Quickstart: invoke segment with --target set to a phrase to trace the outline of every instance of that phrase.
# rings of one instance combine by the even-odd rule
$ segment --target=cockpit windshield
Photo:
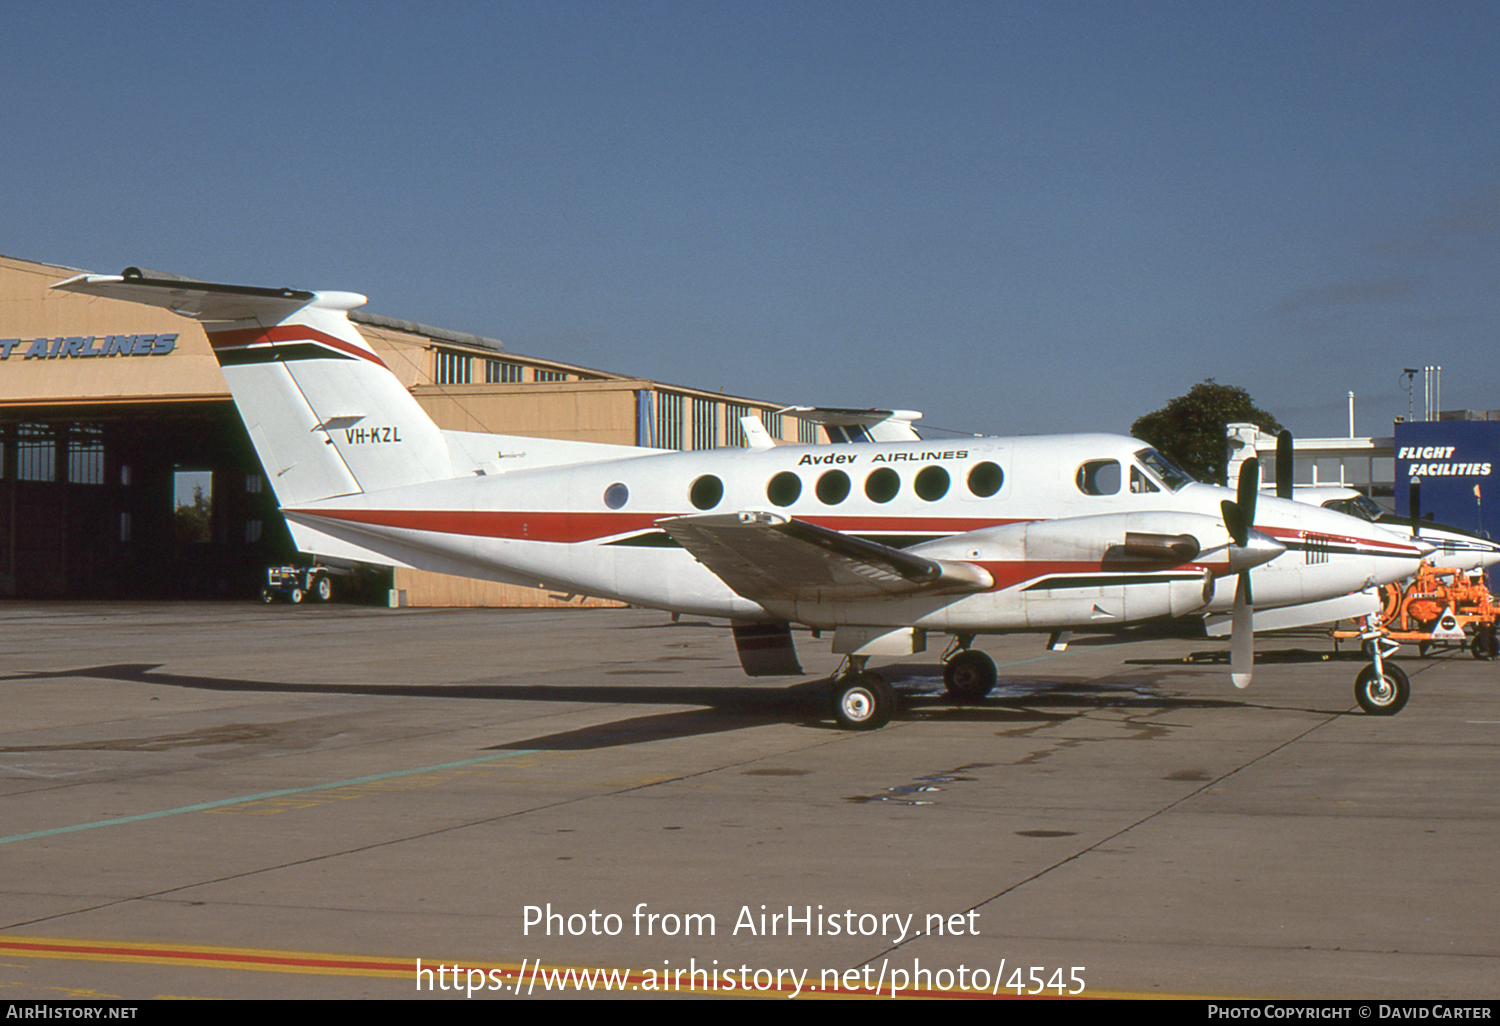
[[[1360,495],[1349,499],[1337,500],[1332,500],[1323,504],[1327,508],[1374,523],[1379,521],[1382,516],[1386,515],[1386,511],[1367,496]]]
[[[1156,450],[1148,448],[1135,453],[1136,458],[1169,490],[1174,492],[1194,480],[1189,474]]]

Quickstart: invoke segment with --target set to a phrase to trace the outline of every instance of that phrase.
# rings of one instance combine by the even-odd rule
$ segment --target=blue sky
[[[7,98],[0,110],[0,253],[111,273],[129,264],[226,281],[364,292],[371,311],[498,338],[515,351],[789,403],[923,409],[926,424],[996,434],[1125,429],[1205,377],[1241,386],[1302,436],[1345,434],[1348,391],[1356,392],[1359,433],[1383,434],[1406,407],[1400,369],[1441,363],[1445,408],[1500,408],[1492,380],[1500,331],[1500,6],[1492,2],[800,2],[50,3],[5,1],[0,67]]]

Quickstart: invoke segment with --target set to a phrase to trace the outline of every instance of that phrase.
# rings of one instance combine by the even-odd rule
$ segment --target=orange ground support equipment
[[[1404,585],[1392,583],[1381,588],[1381,625],[1388,637],[1398,641],[1417,643],[1423,655],[1431,644],[1457,640],[1466,642],[1475,658],[1489,660],[1497,654],[1496,621],[1500,614],[1482,574],[1469,577],[1460,571],[1423,564],[1413,579]],[[1335,638],[1358,637],[1358,632],[1337,631]]]

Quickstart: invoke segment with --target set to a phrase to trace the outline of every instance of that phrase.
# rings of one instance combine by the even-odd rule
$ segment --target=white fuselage
[[[841,624],[900,625],[958,632],[1006,631],[1229,610],[1234,587],[1215,587],[1213,581],[1230,573],[1220,504],[1235,493],[1195,482],[1169,484],[1139,458],[1145,443],[1112,434],[657,453],[579,465],[486,474],[325,499],[284,510],[300,547],[333,558],[354,558],[545,586],[663,609],[739,619],[794,620],[821,627]],[[759,603],[743,598],[660,531],[657,521],[686,514],[768,511],[936,558],[968,560],[990,572],[996,585],[983,592],[832,603]],[[1409,541],[1368,523],[1333,511],[1267,497],[1259,500],[1254,527],[1287,550],[1253,571],[1255,606],[1265,608],[1319,601],[1411,575],[1422,555]],[[1100,559],[1127,529],[1194,535],[1203,554],[1179,566],[1124,569]],[[1053,537],[1026,525],[1069,520]]]

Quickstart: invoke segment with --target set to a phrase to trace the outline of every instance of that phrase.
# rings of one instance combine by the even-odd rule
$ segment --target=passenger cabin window
[[[722,499],[724,492],[723,480],[714,475],[702,475],[692,483],[689,494],[690,500],[695,507],[700,510],[707,510],[717,506]]]
[[[899,492],[901,483],[900,478],[896,471],[888,467],[883,467],[873,471],[867,478],[865,484],[865,492],[868,498],[877,503],[886,503],[894,499]]]
[[[1113,495],[1119,492],[1121,484],[1121,470],[1119,462],[1115,460],[1098,460],[1085,463],[1079,468],[1076,479],[1077,486],[1082,493],[1089,495]]]
[[[1001,488],[1004,476],[1000,467],[994,463],[986,461],[977,464],[970,470],[967,481],[970,492],[978,497],[986,498],[995,495]]]
[[[1132,494],[1156,493],[1160,491],[1156,484],[1138,467],[1131,466],[1130,485]]]
[[[835,505],[844,501],[851,489],[851,481],[847,474],[838,470],[830,470],[821,475],[815,486],[815,493],[820,501],[828,505]]]
[[[777,474],[768,482],[766,491],[768,499],[775,505],[781,507],[789,506],[800,497],[802,486],[801,481],[795,473],[784,471]]]
[[[939,500],[947,494],[951,481],[948,473],[942,466],[930,465],[921,470],[914,479],[913,489],[921,499],[931,502]]]

